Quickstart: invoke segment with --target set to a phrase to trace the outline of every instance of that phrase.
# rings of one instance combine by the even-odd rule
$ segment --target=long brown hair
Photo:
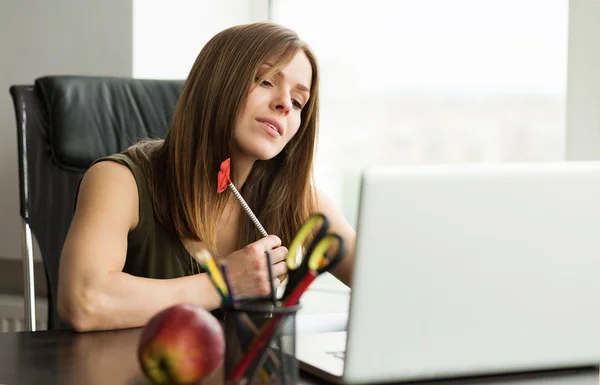
[[[211,253],[218,255],[216,248],[216,227],[227,202],[229,191],[217,194],[217,175],[222,161],[233,156],[234,127],[237,115],[248,94],[262,79],[283,68],[300,51],[304,52],[312,65],[312,77],[309,100],[301,112],[301,124],[297,133],[277,156],[269,160],[257,160],[240,192],[268,233],[278,235],[287,246],[302,224],[314,210],[315,194],[313,185],[312,168],[317,129],[319,83],[317,62],[310,48],[291,30],[272,23],[253,23],[229,28],[215,35],[200,52],[181,91],[170,128],[164,140],[146,141],[131,147],[128,151],[142,167],[147,177],[156,216],[161,224],[178,236],[202,241]],[[237,243],[238,249],[259,239],[261,235],[247,216],[242,214]],[[268,59],[277,58],[271,68],[256,82],[256,77],[260,66]]]

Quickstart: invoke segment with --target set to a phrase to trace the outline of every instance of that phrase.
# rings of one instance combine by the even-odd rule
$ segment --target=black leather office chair
[[[14,102],[17,124],[20,192],[20,214],[22,218],[25,308],[25,321],[27,330],[35,330],[35,296],[34,292],[32,232],[38,243],[44,264],[48,293],[48,329],[69,328],[58,317],[56,307],[58,284],[58,271],[62,247],[74,213],[74,196],[80,178],[94,160],[100,157],[122,151],[139,139],[151,137],[160,138],[164,136],[171,120],[183,81],[175,80],[149,80],[109,77],[67,76],[49,76],[36,79],[33,85],[15,85],[9,88]]]

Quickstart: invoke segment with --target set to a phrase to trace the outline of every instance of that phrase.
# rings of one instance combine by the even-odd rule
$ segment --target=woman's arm
[[[142,326],[152,316],[168,306],[180,303],[189,303],[211,310],[219,306],[222,300],[206,274],[166,280],[140,278],[122,272],[126,257],[128,232],[137,226],[139,219],[139,202],[137,186],[134,177],[128,168],[115,162],[105,161],[92,166],[85,175],[81,183],[74,217],[63,248],[59,272],[58,315],[78,331],[122,328]]]
[[[355,230],[349,224],[342,213],[330,199],[324,193],[317,191],[317,210],[327,216],[330,221],[330,227],[329,231],[337,233],[345,239],[347,249],[346,254],[338,266],[337,266],[330,272],[347,286],[351,286],[352,272],[354,261],[356,234]]]

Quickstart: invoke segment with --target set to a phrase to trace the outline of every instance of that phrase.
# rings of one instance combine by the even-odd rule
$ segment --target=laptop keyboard
[[[343,362],[345,359],[345,351],[333,351],[331,352],[327,352],[327,354],[329,354],[336,358],[341,359]]]

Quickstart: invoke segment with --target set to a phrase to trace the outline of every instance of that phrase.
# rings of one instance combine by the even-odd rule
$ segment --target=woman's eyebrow
[[[310,93],[310,89],[306,86],[300,83],[295,84],[295,88],[301,91]],[[283,79],[285,79],[285,75],[282,70],[280,72],[275,75],[278,76],[282,78]]]
[[[300,83],[299,83],[295,85],[295,88],[301,91],[310,93],[310,88]],[[279,71],[279,72],[274,75],[277,76],[278,76],[284,79],[285,79],[285,73],[284,75],[283,71]],[[267,67],[269,68],[273,66],[271,63],[265,62],[267,63],[262,64],[262,66]]]
[[[300,90],[301,91],[307,92],[310,93],[310,89],[304,85],[299,83],[297,85],[296,83],[296,88]]]

